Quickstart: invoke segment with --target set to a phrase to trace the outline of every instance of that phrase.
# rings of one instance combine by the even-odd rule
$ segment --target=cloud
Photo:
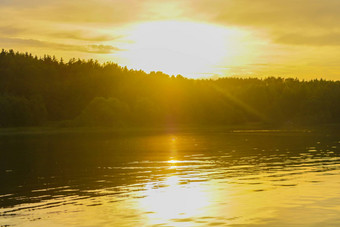
[[[74,51],[87,53],[102,54],[107,54],[112,53],[117,51],[121,51],[122,50],[118,48],[110,45],[81,45],[63,44],[43,41],[31,39],[9,38],[0,38],[0,42],[9,44],[17,46],[20,45],[27,47],[31,47],[48,48],[67,51]]]
[[[29,19],[58,22],[59,23],[65,22],[69,23],[82,24],[94,23],[101,24],[117,24],[138,22],[147,20],[184,18],[209,22],[219,23],[225,25],[258,27],[265,28],[287,28],[303,29],[310,28],[327,29],[331,28],[338,29],[340,21],[340,0],[225,0],[165,0],[161,1],[153,0],[45,0],[2,0],[0,3],[0,8],[10,11],[16,12],[16,16]]]
[[[143,3],[146,1],[134,0],[71,0],[73,1],[65,0],[60,0],[58,1],[49,1],[49,3],[43,3],[37,7],[27,8],[21,11],[27,16],[34,19],[61,23],[62,22],[80,24],[92,23],[101,24],[117,24],[141,20],[143,11]],[[14,6],[13,10],[17,9]]]
[[[24,8],[34,8],[38,6],[49,4],[50,4],[56,1],[54,0],[32,0],[28,1],[22,0],[1,0],[0,2],[0,6],[3,7],[7,7]]]
[[[122,51],[122,49],[109,45],[89,45],[87,46],[81,46],[85,49],[84,50],[83,52],[94,53],[102,53],[102,54],[115,52],[116,51]]]
[[[212,0],[208,1],[204,0],[181,0],[186,2],[187,15],[188,14],[197,20],[228,26],[239,27],[259,31],[266,35],[268,39],[275,43],[289,44],[311,46],[323,46],[330,45],[335,46],[339,45],[340,23],[340,0]]]
[[[8,26],[0,26],[0,34],[7,35],[17,35],[23,33],[26,29],[21,28],[14,26],[6,25]]]
[[[117,40],[117,39],[121,38],[121,36],[117,36],[115,37],[111,35],[103,34],[97,34],[93,35],[93,31],[89,31],[85,32],[86,31],[75,30],[77,31],[62,31],[54,32],[50,34],[49,35],[55,38],[68,39],[78,40],[85,41],[91,41],[100,42]]]
[[[45,49],[46,52],[54,52],[56,49],[65,53],[74,51],[86,53],[107,54],[122,50],[116,47],[120,42],[122,37],[120,33],[116,35],[112,35],[116,27],[119,31],[119,24],[138,20],[141,17],[139,11],[142,4],[139,0],[70,0],[34,0],[30,1],[22,0],[0,0],[0,41],[3,47],[18,49],[25,51],[31,47]],[[118,43],[112,45],[112,42]]]
[[[292,33],[290,34],[286,34],[279,36],[277,39],[273,40],[278,43],[296,45],[318,46],[340,46],[340,33],[332,33],[317,35],[307,35],[296,33]]]
[[[315,27],[324,28],[338,28],[340,21],[340,0],[254,0],[210,0],[212,1],[197,0],[193,1],[187,0],[194,12],[200,12],[201,18],[205,18],[212,21],[224,24],[232,25],[251,26],[262,27],[266,28],[274,26],[277,27],[286,27],[286,26],[298,28],[317,28]]]
[[[0,11],[7,11],[4,13],[14,15],[18,18],[22,18],[21,22],[25,20],[29,20],[49,22],[75,24],[95,24],[104,26],[107,25],[132,23],[146,21],[161,19],[173,19],[182,15],[184,15],[184,3],[178,0],[166,0],[162,1],[154,0],[71,0],[29,0],[0,0]]]

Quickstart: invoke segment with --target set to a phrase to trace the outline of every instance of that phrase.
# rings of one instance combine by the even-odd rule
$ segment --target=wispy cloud
[[[274,43],[279,43],[299,45],[339,45],[340,23],[340,0],[245,0],[212,0],[208,1],[202,0],[184,0],[187,5],[188,13],[198,20],[202,20],[227,26],[234,26],[258,30],[267,33]]]
[[[316,46],[340,46],[340,33],[332,33],[316,35],[308,35],[296,33],[289,33],[291,34],[286,34],[279,36],[276,40],[275,38],[275,42],[285,44],[299,45]]]
[[[63,44],[43,41],[31,39],[9,38],[0,38],[0,42],[3,43],[11,44],[16,46],[20,45],[24,46],[33,47],[48,48],[67,51],[75,51],[88,53],[103,54],[107,54],[112,53],[117,51],[121,51],[122,50],[118,48],[110,45],[81,45]]]
[[[33,0],[29,1],[23,0],[2,0],[0,3],[0,17],[5,25],[7,20],[8,24],[22,23],[22,21],[34,21],[34,23],[64,23],[77,25],[94,26],[110,26],[145,21],[149,20],[183,18],[205,22],[209,22],[216,23],[228,26],[240,26],[263,29],[270,33],[281,32],[285,34],[288,32],[303,34],[307,31],[319,32],[331,29],[339,32],[340,22],[340,0],[334,0],[219,0],[166,0],[162,1],[152,0],[60,0]],[[69,33],[68,38],[94,41],[98,40],[102,41],[110,39],[110,37],[104,36],[90,36],[80,37],[83,35],[75,33],[72,37]]]
[[[20,27],[8,25],[4,25],[6,26],[0,26],[0,34],[7,35],[17,35],[22,33],[27,29],[24,29]]]
[[[105,0],[71,0],[73,1],[66,0],[50,1],[46,2],[42,0],[37,0],[34,2],[41,2],[41,5],[37,5],[37,7],[27,7],[20,11],[26,15],[36,20],[41,20],[53,22],[64,22],[78,24],[85,24],[89,23],[102,24],[118,24],[140,20],[142,19],[144,10],[143,6],[145,1],[135,0],[115,0],[111,1]],[[15,10],[18,8],[14,7],[11,9]]]
[[[268,28],[273,26],[276,28],[282,27],[309,28],[326,28],[338,28],[340,21],[340,1],[336,0],[281,0],[212,0],[208,1],[202,0],[184,0],[188,3],[193,11],[200,12],[199,17],[214,21],[220,23],[232,25],[255,26]]]
[[[77,31],[60,31],[47,34],[55,38],[66,39],[78,40],[83,41],[89,41],[100,42],[111,41],[116,40],[122,38],[122,36],[117,36],[115,37],[111,35],[103,34],[92,34],[95,32],[88,31],[88,32],[76,30]]]

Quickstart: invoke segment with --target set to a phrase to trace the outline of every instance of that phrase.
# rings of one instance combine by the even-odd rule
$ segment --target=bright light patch
[[[242,45],[239,38],[245,35],[242,31],[235,29],[230,29],[223,27],[210,24],[176,21],[157,21],[138,24],[131,27],[127,39],[132,41],[126,44],[121,48],[127,50],[119,53],[119,57],[128,65],[133,68],[142,69],[147,72],[154,71],[162,71],[168,74],[173,75],[181,74],[190,77],[206,77],[219,73],[218,66],[230,61],[232,61],[233,56],[241,54]]]
[[[209,197],[202,183],[197,183],[197,182],[184,185],[180,184],[181,178],[178,176],[171,176],[162,181],[160,187],[156,187],[151,184],[143,194],[144,198],[140,200],[140,207],[147,212],[150,223],[149,224],[167,223],[181,219],[197,217],[204,214],[204,209],[210,204]],[[181,225],[178,221],[175,225]]]

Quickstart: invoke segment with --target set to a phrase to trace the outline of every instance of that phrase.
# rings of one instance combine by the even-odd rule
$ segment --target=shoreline
[[[323,132],[333,133],[336,132],[340,132],[340,124],[335,124],[319,125],[300,127],[275,127],[259,124],[249,124],[245,125],[217,126],[187,126],[165,127],[122,127],[118,128],[108,127],[68,127],[52,126],[30,127],[18,127],[0,128],[0,136],[33,135],[69,135],[74,134],[78,135],[97,134],[113,134],[124,135],[145,134],[145,135],[158,133],[165,134],[188,133],[194,132],[209,133],[300,133]]]

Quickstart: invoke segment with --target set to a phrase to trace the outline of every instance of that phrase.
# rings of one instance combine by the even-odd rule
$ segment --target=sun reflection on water
[[[190,223],[197,217],[204,215],[206,207],[210,206],[211,200],[206,182],[190,182],[190,176],[178,176],[175,172],[156,182],[151,182],[145,185],[145,189],[142,193],[141,199],[139,201],[140,210],[144,210],[147,215],[147,224],[152,225],[168,223],[178,226],[186,226]],[[177,136],[171,135],[169,139],[169,160],[166,162],[170,165],[168,169],[176,169],[180,164],[181,166],[187,161],[181,160],[180,161],[178,148],[180,140]]]
[[[185,224],[179,222],[195,218],[203,214],[204,212],[204,208],[210,204],[208,191],[205,189],[205,185],[201,182],[194,182],[187,184],[181,184],[182,180],[180,176],[174,175],[168,177],[157,184],[153,183],[146,185],[146,189],[143,193],[143,197],[140,201],[140,206],[147,214],[149,224],[169,223],[176,222],[176,225]]]

